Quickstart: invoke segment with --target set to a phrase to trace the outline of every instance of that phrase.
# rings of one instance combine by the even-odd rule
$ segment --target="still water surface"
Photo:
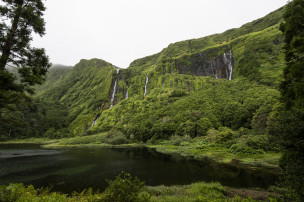
[[[32,184],[36,187],[48,186],[53,187],[52,191],[59,191],[65,193],[70,193],[73,191],[80,191],[87,187],[91,187],[95,190],[102,190],[108,185],[105,179],[112,179],[122,171],[130,172],[132,176],[136,176],[140,179],[145,181],[147,185],[174,185],[188,184],[199,181],[204,181],[208,182],[217,181],[226,186],[241,187],[255,187],[266,188],[271,185],[274,185],[279,176],[264,170],[255,170],[211,162],[200,162],[176,156],[161,154],[151,149],[143,148],[110,149],[96,148],[80,148],[61,150],[42,149],[39,145],[0,145],[0,184],[17,183]]]

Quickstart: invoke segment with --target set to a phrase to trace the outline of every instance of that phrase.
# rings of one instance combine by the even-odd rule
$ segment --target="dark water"
[[[17,183],[32,184],[36,187],[49,186],[53,187],[52,191],[60,191],[64,193],[70,193],[73,191],[80,191],[88,187],[103,190],[107,185],[106,179],[112,179],[122,171],[128,172],[140,179],[145,181],[147,185],[161,185],[188,184],[199,181],[204,181],[208,182],[217,181],[226,186],[241,187],[255,187],[266,188],[271,185],[274,185],[279,176],[264,170],[255,170],[237,167],[235,166],[209,162],[198,162],[180,157],[161,154],[149,149],[143,148],[112,149],[92,148],[81,148],[65,150],[54,150],[42,149],[37,145],[0,145],[0,184]]]

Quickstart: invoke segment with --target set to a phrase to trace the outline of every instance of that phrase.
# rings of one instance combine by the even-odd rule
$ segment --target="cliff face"
[[[202,52],[197,54],[191,55],[189,59],[186,62],[181,59],[175,61],[175,66],[178,71],[179,74],[189,74],[199,76],[211,76],[216,79],[220,78],[224,78],[228,80],[232,80],[233,74],[234,65],[234,61],[233,54],[231,50],[227,51],[222,53],[222,54],[214,56],[215,57],[210,57],[210,53],[206,52]]]

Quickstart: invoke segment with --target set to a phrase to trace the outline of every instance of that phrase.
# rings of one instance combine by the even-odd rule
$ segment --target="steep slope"
[[[171,44],[161,52],[132,62],[129,68],[120,70],[116,67],[102,60],[95,59],[89,60],[82,60],[73,68],[67,71],[60,77],[51,82],[53,85],[46,85],[40,89],[38,94],[41,98],[54,101],[58,100],[69,108],[70,131],[75,135],[90,131],[92,133],[110,130],[114,128],[118,129],[129,135],[136,134],[139,130],[141,135],[135,135],[137,139],[146,140],[152,137],[157,133],[144,132],[159,124],[163,131],[172,131],[165,134],[171,135],[176,133],[178,127],[197,127],[201,118],[208,126],[207,128],[226,126],[235,129],[242,127],[252,128],[254,117],[259,110],[267,114],[277,98],[278,91],[271,89],[279,83],[282,77],[283,59],[282,43],[283,39],[279,27],[284,7],[260,19],[247,24],[239,28],[229,30],[221,34],[217,34],[198,39],[194,39]],[[205,115],[197,115],[197,119],[193,119],[191,124],[185,120],[172,117],[173,112],[180,111],[179,116],[185,116],[193,111],[203,111],[208,108],[212,109]],[[224,118],[237,109],[242,109],[240,113],[244,112],[244,118],[235,126]],[[198,102],[195,108],[186,105],[193,100],[197,100],[196,95],[205,95],[207,106],[204,101]],[[264,92],[271,92],[265,102],[257,103],[249,98],[251,92],[257,100],[265,98]],[[214,99],[212,92],[220,91],[216,86],[228,89],[219,93],[223,99]],[[245,94],[234,92],[239,90],[249,92]],[[142,134],[151,134],[146,138],[142,138]],[[242,85],[246,86],[244,90],[237,88]],[[226,92],[233,94],[232,98],[226,99],[230,95]],[[254,94],[254,88],[260,94]],[[265,124],[265,120],[262,124],[262,131]],[[224,110],[228,113],[221,114]],[[230,88],[235,90],[230,92]]]
[[[53,65],[49,70],[47,74],[47,78],[43,85],[37,85],[35,88],[36,97],[37,96],[39,96],[49,89],[53,88],[58,85],[61,85],[58,83],[62,82],[63,78],[72,67],[71,66],[67,66],[58,64],[57,65]]]

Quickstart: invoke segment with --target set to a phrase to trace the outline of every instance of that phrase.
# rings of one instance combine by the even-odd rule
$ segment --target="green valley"
[[[34,85],[34,94],[9,94],[10,103],[0,107],[0,145],[33,144],[41,144],[44,149],[97,148],[125,148],[144,147],[160,153],[173,155],[200,162],[209,161],[253,170],[261,170],[281,175],[282,153],[281,140],[276,137],[282,126],[278,120],[293,122],[292,115],[290,120],[282,115],[281,89],[286,67],[285,54],[286,44],[282,31],[283,16],[288,8],[285,6],[261,18],[234,29],[200,38],[173,43],[158,53],[135,60],[126,68],[121,68],[101,59],[82,59],[74,66],[54,65],[50,68],[42,85]],[[137,185],[138,198],[129,201],[252,201],[259,200],[280,201],[288,191],[275,185],[266,190],[252,189],[242,195],[240,188],[225,187],[216,183],[196,182],[190,185],[158,186],[145,186],[136,180],[125,186],[120,174],[115,181],[109,181],[110,186],[101,193],[96,193],[89,189],[79,193],[67,195],[40,190],[18,184],[0,186],[0,197],[25,201],[31,198],[36,200],[73,201],[111,201],[112,192]],[[22,80],[19,73],[11,69],[9,75],[15,74],[17,86]],[[6,96],[4,91],[0,96],[0,101]],[[263,194],[260,198],[253,195]],[[63,180],[58,185],[64,184]]]

